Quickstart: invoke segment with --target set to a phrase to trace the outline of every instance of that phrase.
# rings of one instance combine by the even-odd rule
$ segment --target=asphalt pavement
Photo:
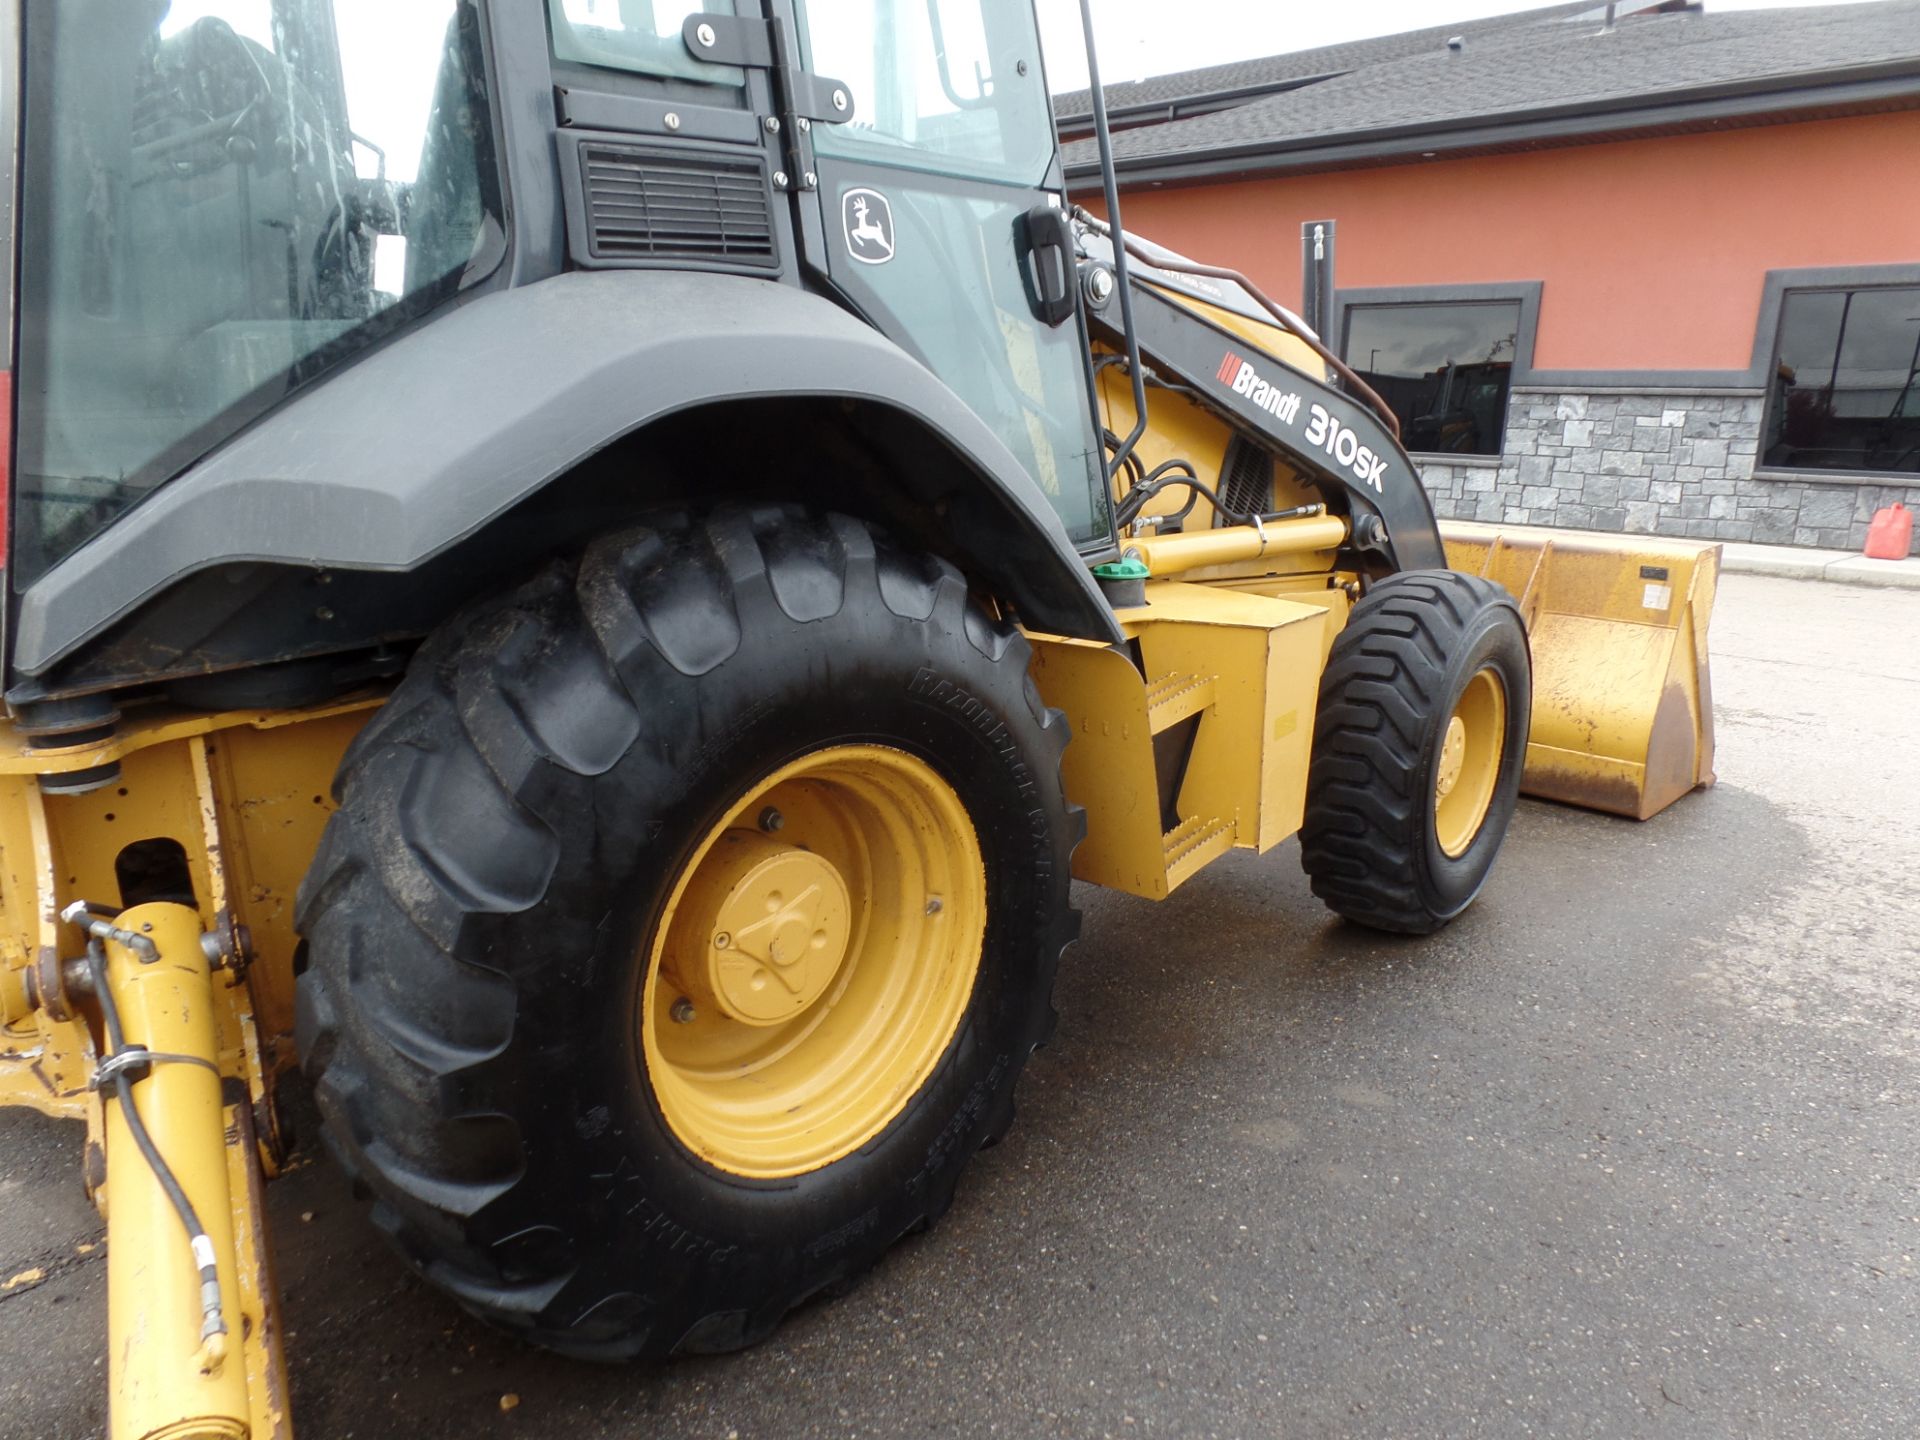
[[[849,1297],[810,1306],[755,1352],[652,1369],[587,1367],[532,1352],[471,1320],[392,1261],[324,1159],[275,1185],[270,1200],[302,1440],[901,1437],[1915,1436],[1920,1421],[1920,594],[1735,574],[1725,579],[1712,633],[1722,781],[1645,825],[1526,801],[1481,903],[1441,936],[1403,943],[1335,923],[1310,896],[1293,848],[1222,862],[1161,905],[1085,890],[1086,936],[1062,969],[1059,1034],[1027,1071],[1014,1132],[976,1162],[947,1221],[901,1247]],[[37,1266],[50,1278],[0,1295],[0,1436],[60,1440],[103,1433],[105,1283],[97,1222],[79,1194],[80,1128],[0,1111],[0,1279]]]

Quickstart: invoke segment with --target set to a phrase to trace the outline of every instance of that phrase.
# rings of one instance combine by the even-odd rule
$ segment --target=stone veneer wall
[[[1576,393],[1518,388],[1510,395],[1504,454],[1467,464],[1423,458],[1422,474],[1440,518],[1860,550],[1874,510],[1897,501],[1920,508],[1920,475],[1908,483],[1828,483],[1754,478],[1764,398],[1740,393]],[[1920,524],[1915,527],[1915,553],[1920,555]]]

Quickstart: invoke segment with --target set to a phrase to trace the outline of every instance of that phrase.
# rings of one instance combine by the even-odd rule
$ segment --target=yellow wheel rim
[[[814,752],[777,770],[739,799],[703,840],[678,877],[648,949],[640,1018],[648,1081],[661,1112],[679,1140],[712,1166],[746,1177],[777,1178],[814,1171],[858,1150],[882,1131],[924,1085],[953,1038],[975,986],[986,920],[986,878],[977,836],[960,797],[930,766],[912,755],[882,746],[847,745]]]
[[[1494,794],[1504,750],[1507,702],[1503,684],[1492,668],[1482,668],[1470,679],[1448,722],[1436,771],[1434,819],[1437,842],[1448,858],[1458,858],[1470,847],[1482,827]]]

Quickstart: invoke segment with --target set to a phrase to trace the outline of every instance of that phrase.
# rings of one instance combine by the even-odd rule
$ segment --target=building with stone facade
[[[1107,87],[1127,226],[1188,254],[1240,268],[1287,304],[1303,304],[1302,228],[1330,221],[1336,283],[1325,337],[1393,403],[1442,517],[1858,549],[1874,510],[1897,500],[1920,508],[1920,0],[1716,13],[1710,0],[1578,4]],[[1071,188],[1090,204],[1097,186],[1084,94],[1057,97]]]

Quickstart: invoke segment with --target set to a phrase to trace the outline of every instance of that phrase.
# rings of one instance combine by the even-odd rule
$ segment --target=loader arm
[[[1535,796],[1645,820],[1696,788],[1713,783],[1714,734],[1706,639],[1718,574],[1719,546],[1660,538],[1587,535],[1572,539],[1477,525],[1441,526],[1413,459],[1390,430],[1372,398],[1341,387],[1315,338],[1278,324],[1259,296],[1139,237],[1130,237],[1133,326],[1152,387],[1183,392],[1225,425],[1260,446],[1345,525],[1345,534],[1329,545],[1334,573],[1353,571],[1374,580],[1410,570],[1452,568],[1497,582],[1517,598],[1530,635],[1535,677],[1533,718],[1522,789]],[[1270,539],[1299,521],[1224,527],[1200,559],[1271,572],[1288,545]],[[1115,290],[1087,285],[1092,332],[1117,353],[1125,344]],[[1190,541],[1169,546],[1168,517],[1147,509],[1132,541],[1142,560],[1196,550]],[[1098,268],[1111,264],[1113,245],[1102,227],[1083,227],[1084,264]],[[1123,432],[1132,418],[1118,385],[1107,390],[1120,411],[1109,428]]]
[[[1275,453],[1319,490],[1331,510],[1349,518],[1351,549],[1370,558],[1364,568],[1375,575],[1447,565],[1433,508],[1416,466],[1377,414],[1328,382],[1323,367],[1309,374],[1300,343],[1218,283],[1206,282],[1210,298],[1194,280],[1136,259],[1132,271],[1135,320],[1142,358],[1158,374],[1202,396],[1217,413]],[[1106,302],[1092,304],[1092,328],[1099,339],[1116,346],[1122,341],[1117,304],[1109,291]],[[1098,236],[1088,235],[1093,264],[1112,251]]]

